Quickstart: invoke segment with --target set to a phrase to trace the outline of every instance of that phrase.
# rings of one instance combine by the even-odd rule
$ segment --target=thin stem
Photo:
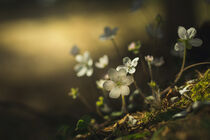
[[[183,72],[186,60],[186,45],[184,48],[184,52],[182,64],[180,71],[178,75],[174,81],[174,83],[177,83],[181,76]]]
[[[93,111],[91,106],[83,96],[80,95],[78,96],[80,101],[91,111]]]
[[[125,98],[122,94],[121,98],[122,96],[122,111],[123,113],[127,113],[126,105]]]
[[[100,107],[96,105],[96,109],[97,113],[100,117],[104,118],[104,117],[99,108]]]
[[[150,76],[150,80],[153,81],[153,77],[152,72],[151,63],[149,61],[148,64],[149,72]]]
[[[116,51],[119,58],[122,58],[122,56],[118,48],[118,46],[115,40],[113,39],[111,39],[111,40]]]
[[[202,62],[194,64],[188,66],[183,69],[183,72],[191,68],[199,65],[203,65],[210,64],[210,62]]]

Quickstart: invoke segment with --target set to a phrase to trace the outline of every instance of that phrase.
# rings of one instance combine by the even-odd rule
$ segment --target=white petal
[[[77,71],[78,71],[84,66],[82,64],[78,64],[74,66],[74,70]]]
[[[102,63],[96,62],[95,65],[96,67],[101,69],[104,68],[104,65],[100,64]]]
[[[196,33],[197,33],[195,28],[192,27],[187,30],[188,38],[191,39],[195,37]]]
[[[82,62],[83,60],[83,56],[79,54],[78,55],[77,54],[75,58],[77,62]]]
[[[187,35],[186,37],[187,34],[187,31],[186,30],[183,26],[179,26],[178,29],[178,35],[180,39],[187,39]]]
[[[93,73],[93,68],[89,68],[86,73],[86,74],[89,78]]]
[[[80,77],[85,75],[87,71],[87,67],[83,66],[77,73],[77,76]]]
[[[93,60],[89,58],[87,62],[88,66],[92,66],[93,64]]]
[[[124,57],[123,60],[123,64],[126,66],[130,66],[131,64],[131,59],[128,57]]]
[[[203,42],[201,39],[196,38],[194,39],[189,40],[189,42],[192,46],[197,47],[201,46]]]
[[[121,93],[121,89],[119,87],[115,87],[110,91],[109,96],[111,98],[119,98]]]
[[[116,88],[116,85],[113,81],[109,80],[105,82],[104,81],[103,88],[108,91],[109,91],[113,89],[115,86]]]
[[[128,69],[129,74],[134,74],[136,70],[134,67],[132,67]]]
[[[120,86],[120,94],[124,96],[129,95],[130,91],[129,87],[127,86]]]
[[[131,66],[136,67],[138,63],[139,59],[139,57],[137,57],[133,59],[131,63]]]
[[[133,76],[127,76],[123,78],[121,82],[123,83],[121,84],[127,85],[127,86],[134,82],[134,80]]]
[[[86,62],[90,59],[90,55],[88,51],[85,51],[83,55],[84,59],[85,63]]]
[[[122,69],[126,70],[127,73],[128,71],[128,67],[124,66],[125,65],[121,65],[117,67],[116,70],[118,71]]]
[[[111,80],[112,80],[115,75],[117,74],[117,70],[116,70],[112,68],[111,67],[108,71],[108,75]]]
[[[175,52],[176,51],[180,51],[184,50],[184,44],[181,42],[177,42],[174,47]]]
[[[105,56],[101,57],[99,61],[104,65],[108,65],[108,60],[109,62],[108,57],[107,55],[103,55]]]

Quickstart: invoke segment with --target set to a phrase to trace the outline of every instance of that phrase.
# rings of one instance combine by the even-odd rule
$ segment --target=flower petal
[[[126,66],[130,66],[131,64],[131,59],[128,57],[124,57],[123,60],[123,64]]]
[[[83,55],[84,58],[83,58],[86,63],[90,58],[90,55],[88,51],[85,51]]]
[[[85,75],[87,71],[87,67],[83,66],[84,67],[80,67],[82,68],[77,72],[77,76],[80,77]]]
[[[136,67],[138,63],[139,59],[139,57],[137,57],[133,59],[131,63],[131,65],[132,67]]]
[[[111,67],[108,71],[108,75],[111,80],[112,80],[115,75],[117,74],[117,70],[116,70],[112,68]]]
[[[134,74],[136,70],[134,67],[132,67],[128,69],[128,73],[130,74]]]
[[[78,55],[77,54],[75,58],[77,62],[82,62],[83,60],[83,56],[79,54]]]
[[[121,93],[121,88],[117,87],[115,87],[110,91],[109,96],[111,98],[119,98]]]
[[[108,91],[109,91],[113,89],[116,85],[113,81],[109,80],[105,82],[104,81],[103,88]]]
[[[86,75],[89,77],[93,74],[93,68],[90,68],[86,71]]]
[[[181,42],[177,42],[174,47],[175,52],[176,51],[180,51],[184,50],[184,44]]]
[[[118,71],[122,69],[126,70],[127,73],[128,71],[128,67],[124,66],[125,65],[121,65],[117,67],[116,70]]]
[[[101,69],[104,68],[104,65],[100,64],[102,63],[96,62],[95,65],[96,67]]]
[[[99,62],[103,64],[104,65],[108,65],[108,57],[109,56],[105,55],[99,59]]]
[[[88,66],[92,66],[93,65],[93,61],[90,57],[87,62]]]
[[[129,87],[127,86],[120,86],[120,94],[123,96],[129,95],[130,91]]]
[[[197,47],[201,46],[203,43],[204,42],[200,39],[196,38],[194,39],[190,39],[189,42],[192,46]]]
[[[178,35],[180,39],[187,39],[187,35],[186,37],[187,34],[187,31],[186,30],[183,26],[179,26],[178,29]]]
[[[123,78],[122,81],[123,85],[127,85],[127,86],[134,82],[134,80],[133,76],[127,76]]]
[[[192,27],[187,30],[188,38],[190,39],[194,38],[197,32],[195,28]]]

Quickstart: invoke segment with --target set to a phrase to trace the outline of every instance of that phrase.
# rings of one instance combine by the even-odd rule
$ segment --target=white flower
[[[188,85],[181,90],[179,90],[179,93],[182,95],[187,92],[189,91],[188,88],[190,85]]]
[[[79,54],[80,50],[77,46],[78,45],[74,45],[71,50],[70,52],[73,56],[77,56],[75,55]]]
[[[146,56],[145,57],[145,61],[148,61],[146,62],[151,63],[154,59],[154,57],[149,55],[148,55]]]
[[[97,80],[96,83],[96,84],[99,89],[103,89],[103,84],[104,84],[106,80],[100,79],[101,80]]]
[[[109,61],[108,57],[109,56],[105,55],[99,58],[99,62],[96,62],[95,65],[96,67],[102,69],[106,67],[108,65]]]
[[[157,67],[158,67],[162,66],[165,62],[163,57],[159,57],[161,58],[154,58],[154,60],[150,63],[153,65]]]
[[[195,28],[192,27],[187,30],[182,26],[179,26],[178,29],[178,35],[180,39],[179,40],[175,45],[174,48],[176,51],[180,51],[179,50],[184,48],[185,46],[189,49],[191,49],[192,46],[197,47],[201,46],[203,42],[201,39],[195,38],[194,38],[197,32]]]
[[[118,30],[118,28],[116,27],[112,29],[111,28],[107,26],[107,27],[104,28],[104,34],[100,35],[100,40],[109,40],[114,38]]]
[[[123,64],[125,65],[121,65],[116,68],[117,72],[118,71],[122,69],[124,69],[127,73],[132,74],[134,74],[136,70],[135,67],[138,65],[139,57],[137,57],[132,60],[128,57],[124,57],[123,60]]]
[[[110,80],[107,80],[103,85],[104,89],[108,91],[110,91],[109,96],[112,98],[116,98],[120,97],[120,95],[124,96],[129,95],[130,91],[130,90],[128,86],[132,83],[133,83],[134,80],[132,76],[127,76],[127,74],[125,70],[123,69],[121,69],[118,71],[112,68],[110,69],[109,69],[108,73]]]
[[[93,61],[90,56],[88,51],[87,51],[82,55],[76,55],[76,57],[75,58],[78,63],[74,68],[74,69],[77,73],[77,76],[80,77],[85,75],[89,77],[90,76],[93,74],[93,70],[92,65],[93,65]]]
[[[163,34],[161,29],[160,26],[156,26],[153,24],[149,24],[146,26],[146,30],[149,36],[153,38],[158,38],[159,39],[163,38]]]

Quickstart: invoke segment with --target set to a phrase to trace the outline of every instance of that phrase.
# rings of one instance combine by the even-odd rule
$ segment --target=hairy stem
[[[184,50],[183,58],[182,65],[180,71],[177,76],[175,80],[174,79],[174,83],[177,83],[179,79],[180,79],[183,72],[186,60],[186,47],[185,45]]]

